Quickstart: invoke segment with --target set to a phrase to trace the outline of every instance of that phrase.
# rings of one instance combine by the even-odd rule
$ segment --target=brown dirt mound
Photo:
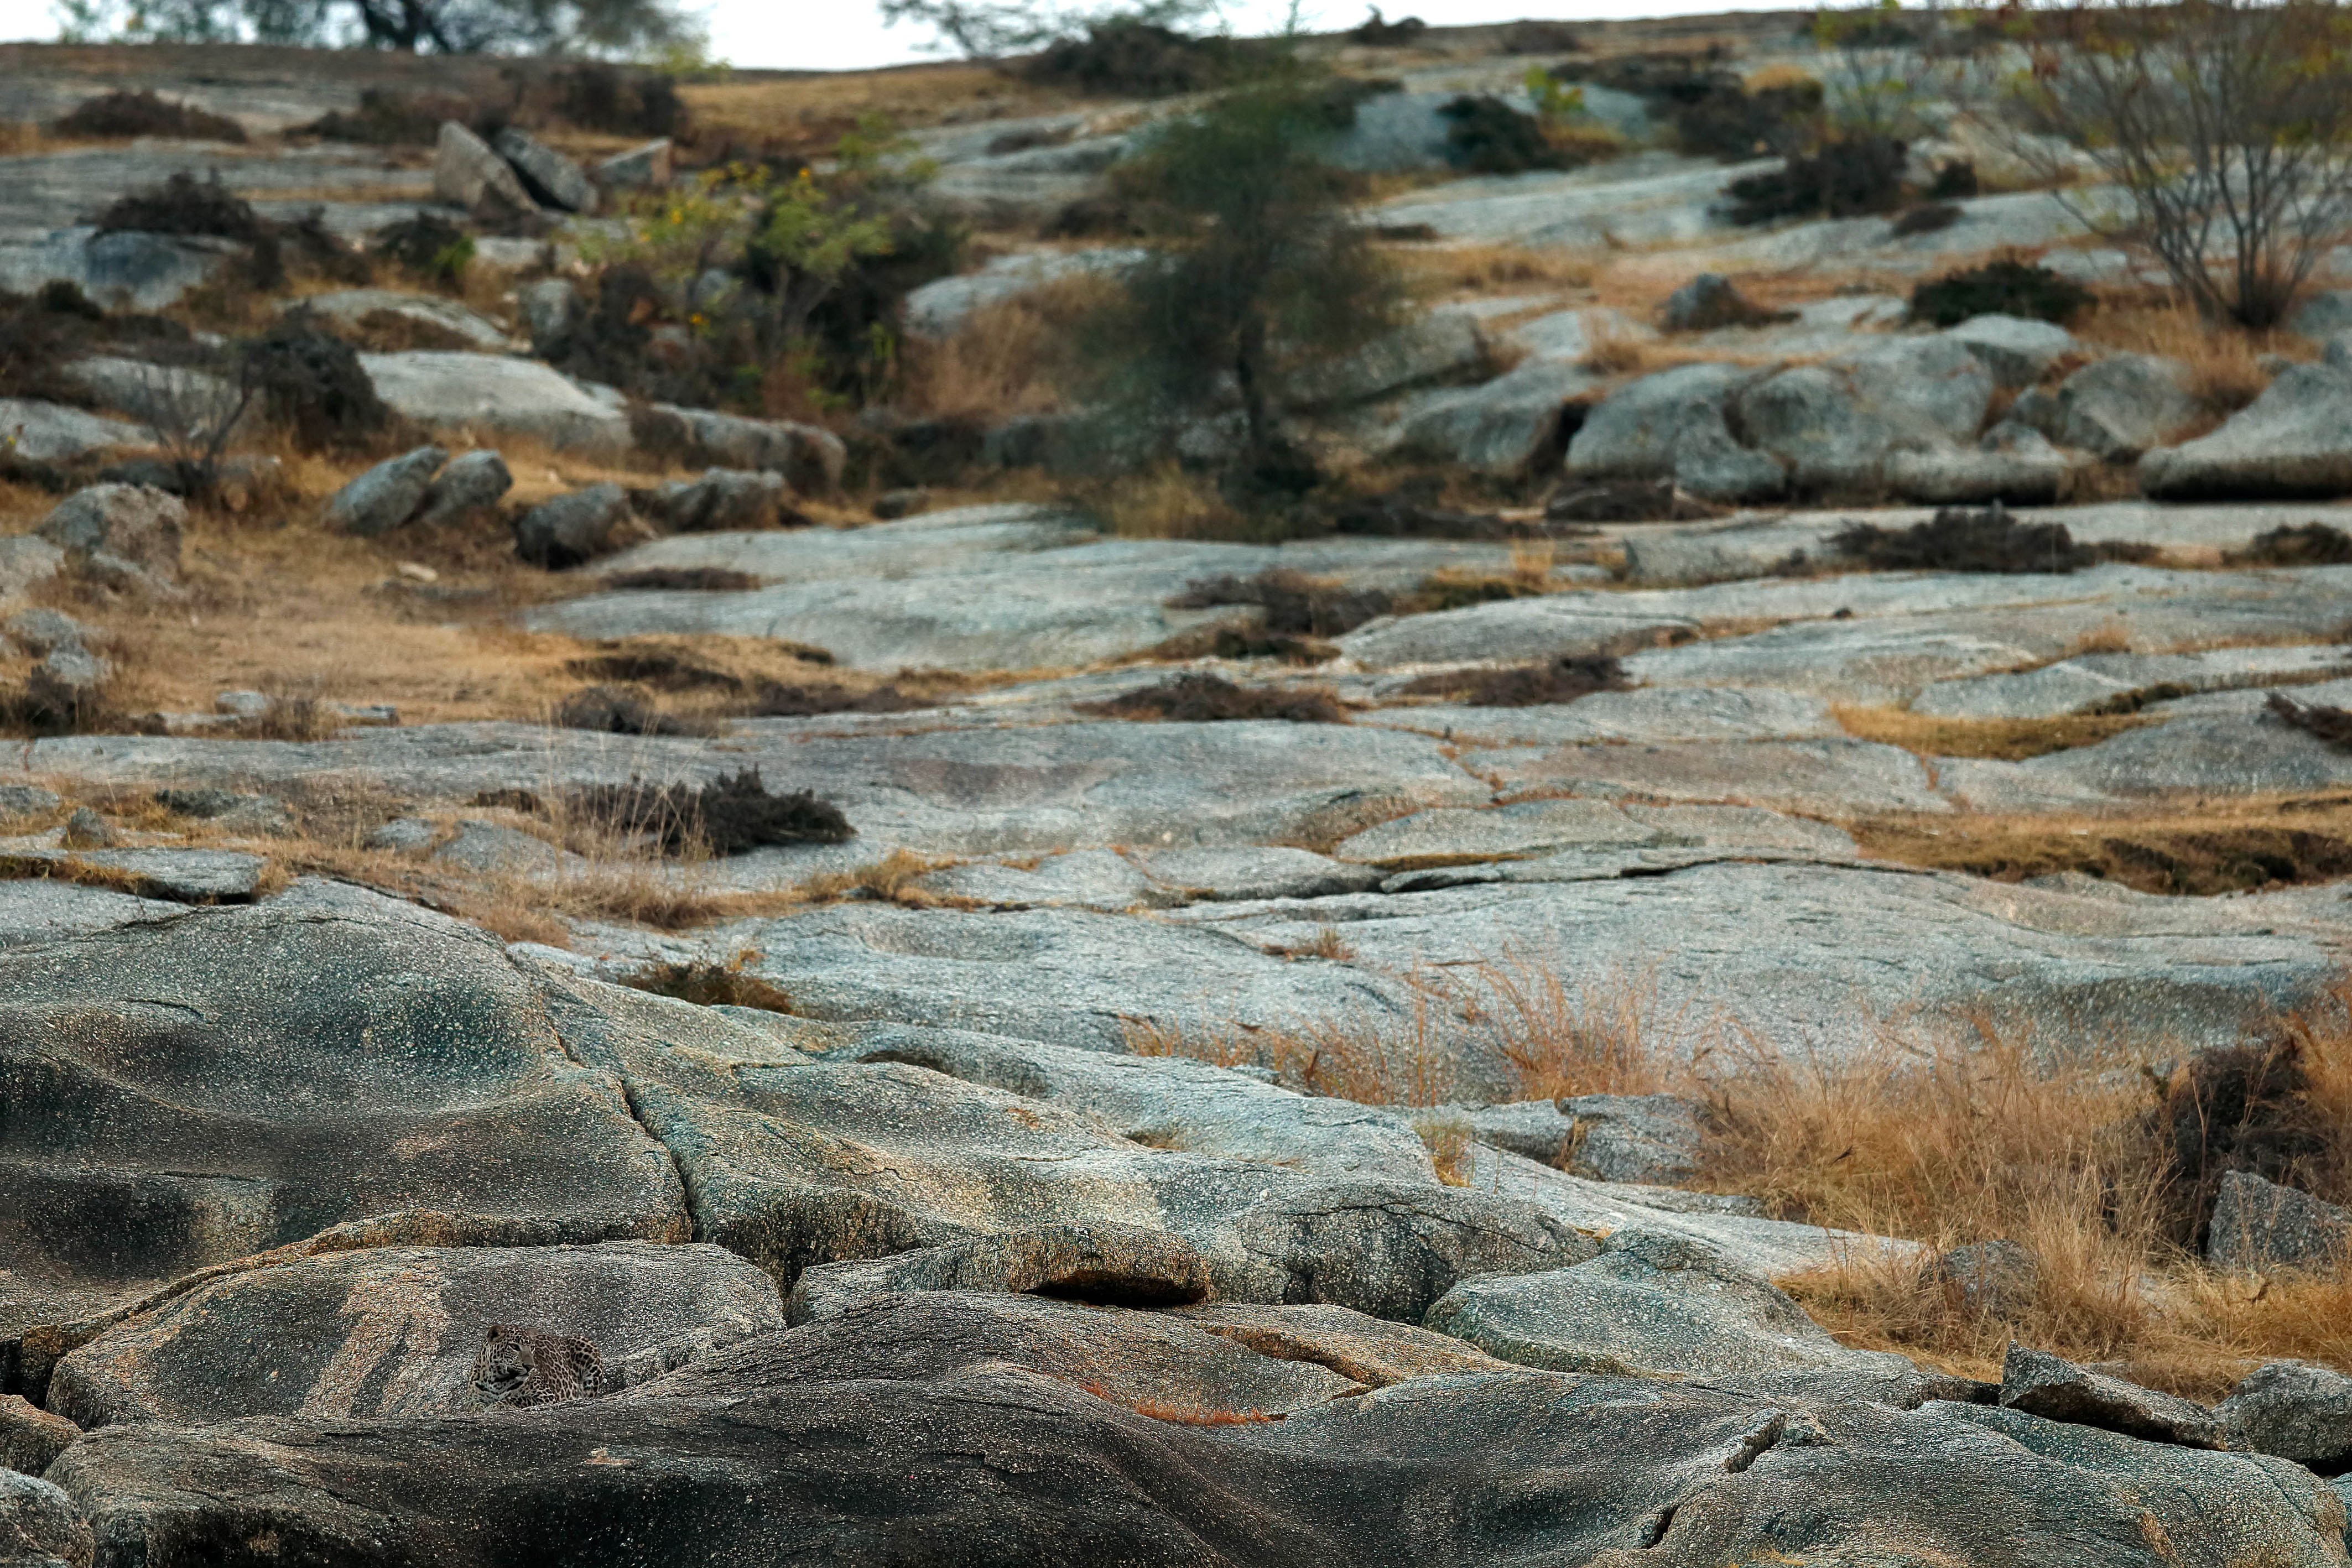
[[[1403,688],[1406,695],[1438,696],[1454,703],[1475,706],[1518,706],[1568,703],[1598,691],[1625,689],[1629,685],[1620,661],[1611,654],[1567,655],[1546,663],[1500,670],[1455,672],[1422,677]]]
[[[736,855],[767,844],[846,841],[856,831],[838,808],[805,790],[780,796],[768,790],[755,768],[698,786],[681,784],[656,786],[633,779],[627,785],[590,787],[569,791],[565,799],[569,812],[607,822],[617,833],[654,835],[666,853],[677,854],[699,844],[718,855]]]
[[[60,136],[97,139],[126,139],[151,137],[246,143],[249,138],[237,121],[183,102],[162,99],[152,90],[113,92],[86,100],[54,124],[54,131]]]
[[[1186,672],[1163,683],[1097,703],[1076,705],[1083,711],[1114,717],[1176,722],[1213,722],[1235,720],[1278,720],[1297,723],[1347,723],[1345,714],[1329,692],[1319,690],[1280,690],[1242,687],[1215,675]]]

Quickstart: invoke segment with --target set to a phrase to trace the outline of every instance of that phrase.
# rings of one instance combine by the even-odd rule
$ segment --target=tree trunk
[[[1254,311],[1245,316],[1238,331],[1234,369],[1245,418],[1248,448],[1253,465],[1271,450],[1272,430],[1265,384],[1265,329],[1262,319]]]

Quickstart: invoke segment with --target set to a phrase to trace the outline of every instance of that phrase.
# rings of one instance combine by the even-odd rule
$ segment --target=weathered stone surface
[[[409,906],[349,888],[303,884],[265,905],[212,910],[0,954],[0,1061],[17,1082],[40,1086],[14,1099],[0,1148],[0,1359],[18,1360],[25,1386],[45,1386],[49,1363],[95,1333],[59,1327],[133,1300],[176,1276],[344,1227],[406,1228],[449,1241],[516,1245],[627,1238],[684,1239],[687,1219],[678,1177],[661,1150],[630,1117],[614,1080],[565,1057],[531,986],[514,972],[495,939]],[[333,975],[332,986],[256,987],[255,975]]]
[[[440,296],[415,294],[394,289],[361,288],[305,297],[288,308],[314,313],[341,323],[353,325],[382,312],[469,341],[474,348],[491,353],[509,352],[520,347],[499,326],[456,301]]]
[[[2075,465],[2034,429],[2009,421],[1991,431],[1973,448],[1894,452],[1888,455],[1882,472],[1888,490],[1903,498],[1942,504],[1978,504],[1998,500],[2012,506],[2045,506],[2062,497]]]
[[[91,1568],[94,1547],[93,1537],[69,1496],[49,1482],[8,1469],[0,1469],[0,1563],[10,1568]]]
[[[416,515],[434,479],[448,458],[445,448],[427,445],[374,465],[347,483],[328,503],[325,517],[330,527],[363,538],[379,536],[401,526]]]
[[[1643,377],[1614,392],[1591,411],[1569,444],[1566,472],[1579,477],[1680,478],[1678,444],[1693,419],[1720,424],[1727,400],[1759,378],[1759,372],[1743,367],[1697,362]]]
[[[1573,846],[1638,844],[1656,841],[1658,833],[1607,802],[1582,800],[1538,800],[1485,810],[1445,808],[1391,820],[1342,841],[1333,852],[1342,859],[1367,862],[1391,868],[1405,868],[1423,863],[1511,858]]]
[[[35,708],[76,722],[95,715],[104,707],[107,690],[114,673],[111,663],[74,643],[55,646],[28,674],[24,693]]]
[[[496,153],[511,166],[528,193],[541,204],[580,214],[594,211],[598,190],[575,162],[513,125],[500,129],[490,143]]]
[[[1385,333],[1349,354],[1319,366],[1302,378],[1295,397],[1298,406],[1309,408],[1346,407],[1429,382],[1475,378],[1487,365],[1487,348],[1475,320],[1463,313],[1440,309]]]
[[[1342,1100],[1298,1094],[1235,1071],[1181,1057],[1145,1057],[1057,1046],[961,1030],[872,1024],[857,1030],[852,1044],[831,1052],[832,1059],[905,1062],[1078,1112],[1123,1137],[1156,1147],[1265,1162],[1313,1176],[1375,1178],[1410,1185],[1434,1183],[1430,1158],[1410,1124],[1399,1114]]]
[[[41,538],[63,550],[76,570],[110,581],[123,576],[163,588],[176,582],[187,510],[178,497],[146,485],[99,484],[79,490],[52,510],[37,530]]]
[[[1832,740],[1714,745],[1689,743],[1650,747],[1570,746],[1549,751],[1523,748],[1472,753],[1465,761],[1474,770],[1493,775],[1506,789],[1552,789],[1606,798],[1633,796],[1671,800],[1721,800],[1833,816],[1873,810],[1948,812],[1951,804],[1936,791],[1924,768],[1910,752],[1879,743],[1837,738]]]
[[[1407,399],[1395,428],[1392,446],[1405,453],[1447,460],[1497,476],[1529,472],[1559,455],[1561,425],[1570,404],[1598,392],[1603,381],[1571,360],[1531,359],[1504,374],[1472,386],[1435,388]]]
[[[1339,894],[1369,891],[1380,879],[1375,872],[1299,849],[1274,846],[1155,850],[1139,854],[1138,859],[1154,881],[1190,898],[1223,901],[1278,898],[1315,898]]]
[[[239,903],[252,899],[268,862],[260,857],[236,851],[161,847],[153,848],[20,851],[16,852],[28,862],[73,860],[116,874],[125,890],[141,897],[190,904]]]
[[[529,437],[587,456],[619,460],[634,448],[628,421],[621,411],[597,400],[552,369],[536,361],[497,355],[423,350],[359,356],[379,396],[397,413],[434,431],[483,436],[490,445],[504,434]]]
[[[756,1267],[714,1246],[617,1241],[582,1247],[366,1248],[226,1273],[120,1323],[60,1360],[51,1377],[47,1405],[89,1428],[137,1420],[205,1425],[250,1415],[322,1416],[430,1415],[479,1409],[485,1403],[469,1381],[486,1326],[497,1322],[585,1338],[599,1348],[610,1386],[662,1375],[691,1354],[785,1326],[775,1282]]]
[[[1516,708],[1476,708],[1447,705],[1392,709],[1358,716],[1353,722],[1413,729],[1465,744],[1555,744],[1587,741],[1646,743],[1693,740],[1716,741],[1826,738],[1844,734],[1823,700],[1772,688],[1672,687],[1597,692],[1566,705],[1539,705]]]
[[[1597,1180],[1637,1184],[1674,1183],[1695,1174],[1702,1140],[1696,1103],[1680,1096],[1594,1094],[1488,1105],[1443,1108],[1442,1114],[1458,1114],[1483,1143]]]
[[[1067,277],[1112,275],[1140,259],[1145,253],[1131,247],[1109,247],[1063,252],[1045,252],[994,257],[978,272],[933,280],[909,291],[901,308],[907,330],[914,337],[949,339],[961,330],[974,312]]]
[[[427,486],[413,521],[422,527],[462,526],[493,516],[499,504],[512,486],[512,477],[499,452],[485,449],[465,453],[453,459]]]
[[[1629,1227],[1611,1234],[1600,1257],[1568,1270],[1464,1282],[1432,1308],[1424,1326],[1467,1341],[1500,1359],[1560,1371],[1802,1385],[1812,1374],[1849,1375],[1897,1391],[1917,1380],[1917,1370],[1903,1356],[1843,1348],[1769,1281],[1732,1263],[1719,1250],[1688,1236]]]
[[[1909,705],[1914,712],[1941,716],[1977,718],[2042,718],[2084,711],[2119,698],[2160,688],[2182,694],[2261,685],[2338,671],[2352,673],[2352,660],[2340,646],[2321,645],[2229,649],[2181,654],[2092,653],[2066,659],[2020,674],[1995,674],[1939,682],[1928,686]]]
[[[765,528],[776,525],[778,508],[790,494],[781,474],[713,468],[697,479],[669,482],[645,495],[640,504],[650,519],[669,532],[706,532]]]
[[[1140,867],[1111,850],[1087,850],[1050,857],[1030,870],[978,862],[928,873],[915,883],[920,892],[945,899],[1011,909],[1070,906],[1111,911],[1165,906],[1181,900],[1156,883]]]
[[[2045,320],[1995,313],[1974,317],[1947,330],[1945,336],[1978,357],[1993,375],[1997,385],[2006,388],[2023,388],[2034,385],[2052,366],[2076,348],[2074,337],[2063,328]]]
[[[183,913],[176,904],[48,878],[0,880],[0,950],[70,939]]]
[[[81,1429],[65,1417],[39,1408],[16,1394],[0,1395],[0,1471],[14,1471],[38,1477],[55,1458],[81,1436]]]
[[[1937,1259],[1936,1277],[1956,1293],[1963,1309],[2000,1319],[2020,1318],[2032,1307],[2037,1296],[2041,1268],[2039,1257],[2027,1247],[2004,1239],[1957,1247]]]
[[[2050,1354],[2011,1342],[2004,1358],[2000,1400],[2001,1406],[2053,1420],[2102,1428],[2150,1441],[2201,1448],[2224,1448],[2227,1433],[2214,1413],[2192,1402],[2082,1368]]]
[[[12,450],[22,459],[39,462],[66,461],[113,448],[148,445],[151,438],[140,427],[59,404],[22,399],[0,398],[0,437],[12,442]]]
[[[2179,445],[2151,450],[2141,458],[2138,472],[2142,489],[2154,497],[2182,500],[2213,498],[2243,499],[2280,497],[2337,497],[2352,492],[2352,357],[2334,345],[2327,363],[2294,366],[2279,374],[2252,404],[2231,415],[2217,431]]]
[[[846,449],[840,438],[821,427],[791,421],[757,419],[658,403],[656,412],[676,418],[684,425],[697,460],[744,471],[772,471],[780,475],[794,493],[824,496],[838,490],[846,460]]]
[[[546,501],[522,514],[514,523],[517,554],[530,564],[551,569],[567,568],[614,551],[635,519],[626,492],[618,484],[604,482]]]
[[[2334,1370],[2297,1361],[2271,1362],[2242,1380],[2212,1414],[2231,1436],[2231,1446],[2289,1459],[2323,1475],[2340,1475],[2352,1469],[2352,1378]]]
[[[2081,448],[2108,462],[2129,461],[2159,444],[2197,414],[2197,405],[2185,388],[2185,369],[2177,361],[2127,352],[2110,356],[2073,373],[2057,389],[2055,412],[2058,428],[2044,432],[2062,445]]]
[[[168,235],[130,231],[100,233],[93,226],[79,225],[52,230],[27,243],[0,244],[0,289],[30,296],[52,282],[71,283],[90,299],[108,308],[158,312],[178,303],[189,291],[211,282],[240,261],[246,247],[234,241],[205,235]]]
[[[1035,1296],[1137,1307],[1157,1307],[1200,1301],[1213,1290],[1211,1265],[1191,1244],[1168,1231],[1109,1223],[1038,1227],[866,1260],[820,1264],[803,1270],[783,1309],[792,1325],[845,1315],[885,1294],[942,1291]]]
[[[514,214],[533,214],[538,208],[510,166],[477,135],[457,121],[446,121],[441,127],[436,147],[433,178],[434,193],[438,200],[472,212],[479,210]]]
[[[2223,1268],[2252,1270],[2277,1268],[2333,1269],[2352,1239],[2352,1211],[2326,1203],[2296,1189],[2272,1183],[2250,1172],[2233,1171],[2222,1176],[2209,1229],[2206,1251],[2208,1261]]]
[[[56,792],[37,786],[12,784],[0,786],[0,821],[44,815],[57,810],[63,801]]]
[[[60,646],[88,646],[100,641],[90,629],[63,612],[46,607],[33,607],[12,613],[0,627],[7,637],[36,657],[44,656]]]
[[[570,278],[553,277],[525,284],[518,292],[518,305],[534,350],[545,354],[561,345],[572,331],[580,315],[582,302],[578,286]]]

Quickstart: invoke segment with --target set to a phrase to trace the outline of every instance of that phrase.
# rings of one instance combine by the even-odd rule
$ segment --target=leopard
[[[488,1324],[483,1343],[473,1364],[471,1384],[491,1405],[510,1407],[529,1406],[596,1396],[604,1391],[602,1355],[594,1343],[583,1338],[545,1333],[511,1324]]]

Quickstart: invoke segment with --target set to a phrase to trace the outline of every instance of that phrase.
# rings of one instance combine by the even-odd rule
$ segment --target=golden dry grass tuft
[[[2255,400],[2269,384],[2273,375],[2257,361],[2268,353],[2296,360],[2315,359],[2315,350],[2305,339],[2282,330],[2253,332],[2232,325],[2210,322],[2184,301],[2158,298],[2107,300],[2076,325],[2077,336],[2109,349],[2174,358],[2187,366],[2188,388],[2201,407],[2199,419],[2174,438],[2184,439],[2210,429]]]
[[[2073,871],[2154,894],[2205,895],[2326,882],[2352,875],[2352,795],[2315,795],[2209,801],[2147,810],[2127,818],[2077,814],[1965,813],[1927,818],[1891,817],[1848,824],[1864,854],[1926,868],[1958,871],[2007,883]]]
[[[1063,388],[1073,370],[1074,326],[1106,299],[1112,287],[1103,279],[1068,278],[976,311],[954,336],[943,340],[910,340],[901,356],[898,402],[906,412],[938,417],[1000,420],[1012,415],[1050,412],[1060,406]]]
[[[1916,714],[1896,708],[1836,705],[1832,712],[1847,734],[1857,738],[1895,746],[1921,756],[2019,760],[2097,744],[2126,731],[2160,721],[2147,715],[2067,715],[2046,718],[1993,719],[1954,718]]]
[[[1416,291],[1435,297],[1521,294],[1541,289],[1579,290],[1590,287],[1593,276],[1592,263],[1571,254],[1497,244],[1465,244],[1421,246],[1395,253],[1408,282]]]

